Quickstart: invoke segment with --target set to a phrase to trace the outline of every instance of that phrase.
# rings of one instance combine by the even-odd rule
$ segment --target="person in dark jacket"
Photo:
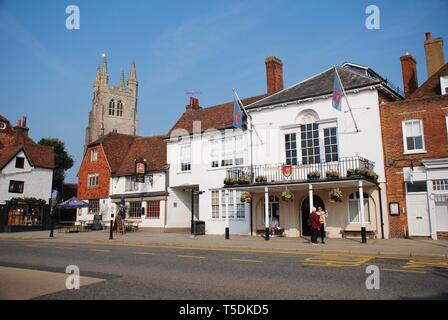
[[[314,206],[313,209],[310,215],[311,225],[311,244],[316,245],[318,244],[317,241],[319,231],[320,227],[320,218],[316,210],[317,210]]]

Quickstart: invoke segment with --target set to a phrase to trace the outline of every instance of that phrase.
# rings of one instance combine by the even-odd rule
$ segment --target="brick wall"
[[[80,169],[78,173],[78,198],[83,200],[96,199],[101,199],[108,198],[109,194],[110,178],[110,169],[103,149],[101,145],[96,145],[98,146],[89,147],[86,152],[83,159]],[[88,187],[88,174],[99,173],[99,185],[96,187]],[[92,149],[96,149],[98,152],[98,160],[94,162],[90,162],[90,155]]]
[[[421,165],[421,160],[427,159],[448,157],[448,137],[445,116],[448,116],[448,96],[438,96],[438,97],[418,99],[392,103],[386,103],[380,104],[380,110],[386,173],[387,189],[387,197],[388,203],[393,202],[399,202],[401,208],[406,208],[403,168],[411,166],[412,160],[414,167]],[[426,153],[413,155],[403,155],[404,149],[402,127],[402,121],[411,119],[421,119],[423,122],[423,127]],[[399,216],[389,216],[390,237],[403,237],[405,227],[407,230],[407,217],[406,213],[401,212]]]

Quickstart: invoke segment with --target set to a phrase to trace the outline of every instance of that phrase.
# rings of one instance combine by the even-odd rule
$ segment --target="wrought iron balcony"
[[[342,179],[357,176],[363,176],[374,181],[378,178],[374,172],[374,162],[358,156],[351,157],[340,158],[339,161],[315,163],[316,164],[304,164],[300,163],[296,165],[275,164],[271,165],[260,165],[235,167],[227,169],[225,185],[237,184],[272,183],[299,182],[313,180],[327,180]]]

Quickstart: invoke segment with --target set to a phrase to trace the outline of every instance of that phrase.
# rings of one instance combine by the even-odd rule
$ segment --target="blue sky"
[[[198,98],[204,107],[232,100],[232,87],[236,88],[242,98],[266,92],[264,57],[275,55],[283,60],[285,86],[291,85],[322,71],[330,66],[348,61],[370,66],[383,76],[402,86],[400,57],[408,49],[417,60],[420,84],[427,79],[423,44],[426,30],[447,41],[448,30],[446,23],[448,4],[447,0],[405,1],[307,1],[287,0],[209,1],[93,0],[44,0],[36,1],[14,0],[0,0],[0,41],[1,45],[0,112],[14,123],[23,115],[27,115],[31,135],[36,141],[43,137],[58,137],[66,142],[67,148],[77,161],[66,177],[69,182],[76,182],[76,174],[79,168],[89,112],[91,108],[92,90],[97,64],[101,62],[101,52],[107,52],[111,84],[118,84],[120,71],[124,70],[127,78],[132,58],[136,61],[139,84],[139,97],[140,135],[165,134],[183,112],[188,101],[187,91],[200,91]],[[81,30],[67,30],[65,9],[71,3],[81,8]],[[380,7],[381,30],[369,30],[365,28],[366,8],[370,3]]]

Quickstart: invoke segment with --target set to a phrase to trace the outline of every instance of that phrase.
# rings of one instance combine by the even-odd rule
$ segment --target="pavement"
[[[141,230],[135,233],[128,233],[121,235],[114,233],[114,239],[109,241],[109,231],[95,231],[75,233],[65,233],[55,230],[53,238],[49,238],[49,231],[26,232],[20,233],[0,233],[0,240],[39,241],[57,243],[77,243],[102,245],[114,245],[144,247],[184,248],[193,250],[244,251],[275,253],[299,253],[312,254],[331,253],[354,254],[387,257],[428,257],[444,259],[448,259],[448,240],[383,239],[368,240],[367,244],[363,244],[357,239],[327,239],[325,244],[321,244],[314,246],[309,245],[307,238],[285,238],[275,237],[267,241],[259,236],[254,237],[242,236],[231,236],[229,240],[224,239],[224,236],[216,236],[210,235],[193,237],[189,234],[183,233],[165,233]]]

